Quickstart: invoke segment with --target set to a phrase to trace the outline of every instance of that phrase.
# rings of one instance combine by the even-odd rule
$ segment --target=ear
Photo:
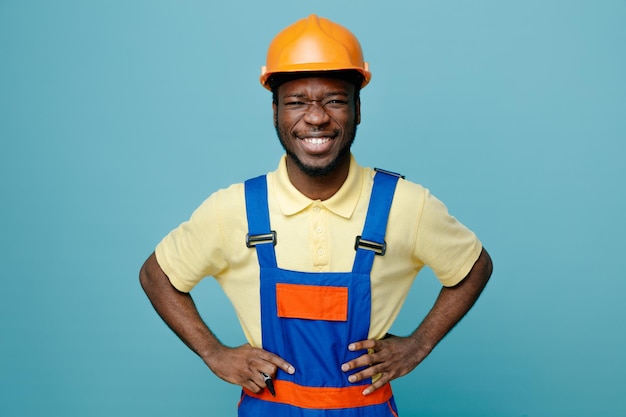
[[[360,108],[360,96],[356,101],[355,106],[356,125],[360,124],[361,117]]]
[[[276,129],[277,125],[277,104],[273,102],[272,104],[273,114],[273,118],[274,126]]]

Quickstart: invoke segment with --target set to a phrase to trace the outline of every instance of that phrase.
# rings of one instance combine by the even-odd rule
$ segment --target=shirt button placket
[[[312,210],[311,222],[312,238],[313,262],[315,270],[322,271],[327,270],[329,261],[328,254],[328,241],[326,232],[327,228],[328,214],[327,210],[318,202],[316,202]]]

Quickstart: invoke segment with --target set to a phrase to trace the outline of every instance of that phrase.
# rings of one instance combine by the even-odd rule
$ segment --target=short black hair
[[[267,83],[271,90],[273,95],[272,99],[274,104],[278,104],[277,90],[283,84],[287,82],[302,78],[315,77],[321,77],[337,79],[352,83],[355,87],[355,101],[359,100],[360,91],[364,78],[362,74],[355,70],[337,70],[333,71],[298,72],[280,73],[273,74],[268,78]]]

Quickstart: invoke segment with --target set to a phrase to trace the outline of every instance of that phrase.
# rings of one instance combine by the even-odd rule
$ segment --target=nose
[[[304,121],[312,125],[317,125],[317,126],[326,124],[331,119],[321,102],[316,101],[312,101],[309,105],[304,115]]]

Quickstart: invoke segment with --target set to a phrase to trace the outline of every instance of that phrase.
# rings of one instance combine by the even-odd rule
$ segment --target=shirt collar
[[[350,218],[354,211],[358,202],[361,193],[362,183],[362,178],[359,167],[354,157],[351,154],[350,165],[348,175],[344,183],[338,191],[330,198],[324,201],[318,202],[323,206],[332,212],[344,218]],[[311,200],[295,188],[289,179],[286,164],[286,155],[283,155],[279,163],[278,168],[273,174],[273,183],[275,190],[275,196],[281,211],[284,215],[289,216],[298,213],[316,202]]]

